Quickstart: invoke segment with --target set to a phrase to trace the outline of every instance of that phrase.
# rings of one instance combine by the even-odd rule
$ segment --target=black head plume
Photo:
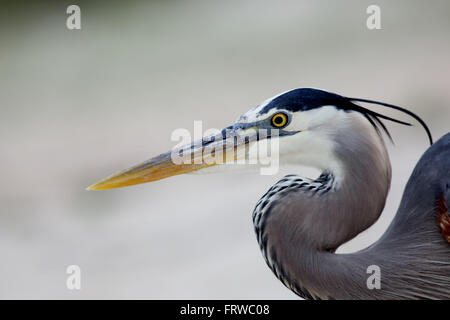
[[[392,138],[389,132],[383,123],[381,119],[383,119],[391,121],[405,125],[411,125],[410,123],[404,122],[384,115],[368,109],[353,103],[354,102],[360,102],[379,105],[394,109],[402,112],[407,114],[412,117],[420,123],[426,132],[429,139],[430,145],[433,144],[433,141],[431,133],[428,127],[424,121],[417,115],[410,111],[404,108],[394,105],[382,102],[367,99],[355,98],[345,98],[354,106],[353,110],[357,111],[363,114],[369,121],[378,131],[381,126],[382,129],[387,135],[392,142]]]

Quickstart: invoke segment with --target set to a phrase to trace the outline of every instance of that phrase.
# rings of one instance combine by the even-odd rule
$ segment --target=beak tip
[[[108,186],[103,183],[103,181],[101,181],[96,183],[95,183],[85,188],[86,191],[95,191],[109,189]]]
[[[95,187],[96,184],[92,184],[94,185],[91,185],[85,188],[86,191],[90,191],[97,190]]]

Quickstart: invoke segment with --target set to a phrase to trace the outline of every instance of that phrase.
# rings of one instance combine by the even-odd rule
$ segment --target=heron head
[[[360,101],[380,104],[406,112],[421,121],[417,116],[402,108],[369,100],[349,98],[318,89],[303,88],[292,90],[270,98],[244,114],[233,124],[221,130],[205,136],[200,140],[177,146],[172,150],[123,171],[117,173],[89,187],[88,190],[101,190],[121,187],[163,179],[171,176],[193,172],[201,173],[233,168],[251,168],[292,163],[315,167],[322,170],[329,169],[335,164],[334,151],[336,147],[333,137],[336,133],[336,128],[341,128],[340,134],[360,134],[351,130],[351,122],[356,119],[363,120],[377,130],[382,129],[389,135],[380,118],[407,124],[364,108],[353,102]]]

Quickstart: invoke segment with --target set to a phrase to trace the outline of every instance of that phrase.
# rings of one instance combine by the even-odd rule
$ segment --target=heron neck
[[[312,192],[305,188],[287,188],[277,196],[260,216],[259,221],[255,221],[255,229],[264,255],[269,266],[285,285],[303,297],[314,297],[327,298],[322,294],[331,288],[339,289],[339,276],[334,273],[332,263],[323,263],[340,245],[348,241],[375,223],[383,210],[391,179],[391,170],[388,155],[381,137],[372,129],[367,131],[354,129],[362,134],[351,136],[340,133],[332,134],[339,148],[334,151],[340,167],[340,181],[326,192]],[[327,170],[329,177],[334,175],[333,170]],[[334,296],[331,289],[329,296]],[[339,263],[339,260],[332,262]]]

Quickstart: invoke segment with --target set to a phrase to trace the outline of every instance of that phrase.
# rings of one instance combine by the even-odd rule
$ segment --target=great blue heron
[[[391,179],[391,165],[381,132],[389,133],[382,121],[387,120],[408,124],[361,106],[358,102],[375,104],[400,110],[413,117],[422,124],[432,144],[431,135],[425,123],[416,115],[405,109],[377,101],[346,97],[317,89],[303,88],[286,92],[264,102],[241,116],[236,123],[216,134],[174,152],[202,160],[189,163],[174,164],[170,151],[92,185],[89,189],[102,190],[152,181],[196,170],[210,170],[213,163],[206,161],[221,149],[225,153],[245,148],[245,152],[237,152],[233,159],[251,156],[253,148],[265,140],[278,139],[280,164],[291,163],[317,167],[322,173],[317,179],[311,179],[295,175],[287,175],[268,190],[257,203],[253,213],[253,220],[258,242],[268,265],[283,284],[301,297],[315,299],[450,299],[450,221],[448,209],[450,202],[450,132],[428,149],[416,166],[406,186],[398,212],[386,232],[376,243],[358,252],[346,254],[335,254],[336,249],[375,223],[383,210]],[[381,273],[381,289],[369,289],[367,285],[367,267],[376,265]],[[235,142],[230,147],[226,142],[225,136]],[[260,129],[266,129],[267,134],[262,135]]]

